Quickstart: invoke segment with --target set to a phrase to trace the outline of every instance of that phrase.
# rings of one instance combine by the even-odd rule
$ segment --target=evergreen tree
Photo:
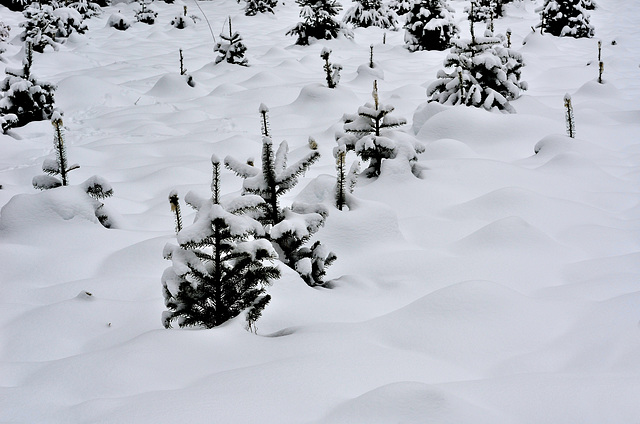
[[[336,166],[337,174],[335,192],[336,207],[340,210],[343,210],[344,206],[348,204],[348,198],[353,191],[356,185],[358,173],[360,172],[360,164],[358,160],[354,162],[348,172],[346,170],[346,155],[347,151],[345,145],[340,145],[334,150],[334,154],[336,157]]]
[[[247,0],[245,8],[245,16],[254,16],[258,13],[266,13],[268,12],[274,14],[274,9],[277,5],[277,0]]]
[[[225,166],[244,179],[243,188],[244,193],[258,195],[264,200],[260,213],[256,217],[268,231],[266,236],[274,245],[284,263],[296,270],[297,262],[305,258],[319,259],[322,253],[328,254],[324,258],[327,267],[332,261],[326,249],[318,247],[311,253],[301,249],[322,226],[329,211],[321,205],[309,205],[295,202],[291,207],[282,208],[279,201],[280,197],[292,189],[298,182],[299,177],[321,156],[314,150],[297,162],[287,166],[288,145],[284,140],[274,154],[267,117],[268,108],[261,104],[260,109],[263,136],[262,169],[237,160],[229,156],[225,158]],[[315,275],[321,277],[322,273],[306,273],[309,269],[304,267],[305,275],[301,273],[309,285],[321,285],[325,282],[321,280],[307,281],[307,277]]]
[[[238,32],[232,32],[231,19],[230,16],[228,20],[229,26],[229,33],[228,35],[221,33],[219,37],[223,40],[215,44],[214,51],[220,54],[215,60],[215,64],[225,61],[232,64],[237,64],[243,66],[248,66],[248,60],[244,56],[247,49],[245,45],[242,42],[242,38]]]
[[[0,116],[2,120],[2,128],[5,132],[8,128],[22,126],[30,122],[50,119],[54,109],[54,96],[55,86],[49,83],[39,81],[31,73],[31,68],[33,61],[33,55],[30,43],[27,43],[22,69],[6,68],[5,72],[7,75],[0,85]]]
[[[391,129],[406,124],[406,120],[402,118],[397,118],[390,115],[394,110],[394,106],[381,104],[378,97],[377,81],[374,81],[373,98],[375,103],[367,103],[359,108],[357,114],[345,114],[343,118],[345,122],[344,127],[345,134],[338,136],[338,145],[343,146],[347,151],[352,150],[364,160],[369,160],[369,165],[364,174],[370,178],[379,176],[383,159],[395,158],[397,151],[397,143],[389,137]]]
[[[409,51],[424,50],[443,50],[450,47],[451,40],[459,31],[453,20],[453,10],[447,5],[446,0],[417,0],[412,3],[412,7],[406,17],[405,30],[405,42]]]
[[[80,167],[77,164],[69,165],[67,160],[66,149],[64,142],[63,125],[61,117],[58,112],[54,112],[52,119],[52,123],[54,128],[54,155],[45,159],[42,167],[44,175],[35,176],[32,181],[34,188],[41,190],[47,190],[69,185],[68,177],[68,173]],[[104,210],[104,205],[101,200],[113,195],[113,190],[111,186],[104,178],[94,175],[82,183],[80,186],[87,195],[92,198],[92,202],[96,217],[104,227],[110,228],[112,224],[108,215]]]
[[[293,35],[297,36],[296,44],[301,45],[309,45],[310,38],[317,39],[333,39],[342,34],[348,37],[352,37],[352,33],[339,21],[335,18],[342,8],[336,0],[295,0],[301,9],[300,16],[303,20],[287,32],[287,35]]]
[[[33,3],[22,12],[27,20],[19,25],[25,28],[24,32],[21,36],[21,40],[30,42],[34,51],[42,53],[47,46],[51,46],[54,50],[58,50],[58,45],[73,32],[82,33],[86,32],[87,28],[82,15],[75,9],[71,7],[55,7],[58,3],[47,4]]]
[[[88,0],[77,0],[69,4],[69,7],[73,8],[81,14],[84,19],[99,15],[103,12],[99,4]]]
[[[136,21],[144,23],[150,25],[154,24],[157,17],[158,13],[151,9],[146,6],[151,3],[146,0],[138,0],[140,7],[135,13]]]
[[[79,164],[68,165],[66,150],[63,133],[62,120],[60,115],[56,111],[52,120],[52,124],[54,127],[54,146],[55,156],[45,159],[43,163],[42,169],[45,174],[37,176],[33,178],[33,186],[38,189],[45,190],[68,185],[68,173],[73,170],[79,168]]]
[[[540,12],[541,21],[538,25],[543,31],[556,36],[571,36],[576,38],[591,37],[594,35],[594,27],[590,23],[590,16],[586,10],[584,0],[545,0],[543,6],[535,11]]]
[[[414,1],[412,0],[392,0],[389,4],[389,8],[395,12],[399,16],[404,15],[412,9]]]
[[[127,30],[133,23],[126,17],[120,13],[114,13],[108,18],[107,25],[121,31]]]
[[[339,82],[340,78],[340,71],[342,70],[342,66],[339,64],[331,64],[329,61],[331,50],[325,47],[321,52],[321,57],[325,62],[323,68],[325,72],[327,84],[329,88],[335,88]]]
[[[397,23],[397,16],[394,11],[390,9],[380,0],[356,0],[355,5],[346,11],[343,21],[356,27],[365,27],[374,26],[382,28],[387,28],[396,29]]]
[[[200,198],[192,192],[187,193],[186,201],[198,210],[194,224],[179,231],[177,237],[178,245],[166,244],[163,257],[172,261],[172,266],[166,269],[162,277],[163,292],[167,309],[162,316],[164,326],[169,329],[174,321],[181,327],[197,327],[212,328],[221,324],[245,311],[249,329],[253,326],[271,297],[265,293],[265,287],[281,275],[276,266],[265,265],[265,261],[272,261],[277,257],[269,241],[258,237],[264,235],[262,226],[249,216],[234,214],[237,208],[245,210],[256,207],[263,200],[256,196],[245,196],[233,205],[223,205],[220,200],[220,162],[214,155],[212,159],[213,167],[212,196],[207,199]]]
[[[440,70],[437,75],[438,80],[431,84],[427,90],[427,95],[431,97],[430,101],[435,101],[445,104],[463,104],[468,106],[483,107],[488,110],[494,107],[511,112],[515,111],[508,101],[519,97],[521,90],[526,90],[527,84],[520,80],[521,69],[524,64],[522,57],[519,53],[503,46],[500,38],[494,37],[488,30],[484,37],[475,37],[472,21],[471,29],[472,39],[468,40],[455,39],[451,52],[445,60],[444,64],[450,71]]]

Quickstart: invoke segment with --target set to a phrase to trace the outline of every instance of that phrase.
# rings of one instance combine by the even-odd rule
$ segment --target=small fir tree
[[[325,61],[323,68],[325,72],[326,78],[327,83],[329,88],[335,88],[339,82],[340,78],[340,71],[342,70],[342,66],[339,64],[331,64],[329,61],[331,50],[325,47],[321,51],[320,57]]]
[[[406,14],[412,9],[414,2],[413,0],[392,0],[389,4],[389,8],[395,12],[397,16],[401,16]]]
[[[183,226],[182,222],[181,209],[179,201],[179,197],[176,190],[172,190],[169,195],[169,202],[171,207],[171,211],[174,213],[175,227],[176,235],[182,230]]]
[[[365,27],[374,26],[387,29],[387,28],[396,29],[398,19],[396,13],[385,5],[381,0],[356,0],[354,6],[346,11],[343,21],[356,27]]]
[[[556,36],[570,36],[575,38],[592,37],[594,34],[594,28],[590,21],[590,17],[583,3],[584,0],[545,0],[543,6],[535,11],[540,12],[541,21],[537,26],[543,31]]]
[[[103,12],[99,4],[88,0],[77,0],[70,3],[68,6],[78,11],[84,19],[89,18],[100,15]]]
[[[163,325],[169,329],[174,321],[181,327],[214,328],[245,311],[248,327],[252,328],[271,298],[265,291],[265,286],[281,276],[278,268],[264,263],[276,259],[276,254],[269,242],[258,237],[263,235],[263,227],[249,216],[234,214],[235,206],[241,205],[242,210],[254,208],[263,200],[255,196],[246,196],[234,205],[222,205],[220,199],[220,161],[214,156],[212,160],[213,167],[212,196],[205,200],[191,192],[186,195],[187,202],[198,210],[194,224],[181,230],[177,236],[178,245],[166,244],[163,257],[172,261],[172,266],[166,269],[162,277],[163,292],[167,309],[162,316]]]
[[[183,8],[183,12],[175,16],[171,21],[171,25],[178,29],[184,29],[193,24],[197,22],[200,18],[195,15],[187,15],[187,8],[186,4]]]
[[[468,106],[483,107],[488,110],[494,107],[511,112],[515,111],[508,101],[520,97],[520,92],[528,87],[525,81],[520,81],[521,69],[524,65],[522,56],[518,53],[503,46],[500,38],[494,37],[488,30],[484,37],[476,37],[473,28],[473,21],[471,21],[471,40],[455,40],[451,52],[445,60],[444,65],[451,71],[440,70],[437,75],[438,80],[431,84],[427,90],[427,95],[431,97],[430,101],[436,101],[443,104],[463,104]]]
[[[336,206],[340,211],[347,205],[349,196],[354,190],[357,180],[358,173],[360,172],[360,164],[358,160],[354,162],[348,172],[346,170],[346,155],[347,153],[345,144],[335,148],[334,154],[336,157],[336,167],[337,173],[335,193],[336,202]]]
[[[231,19],[232,18],[228,17],[229,31],[228,35],[223,33],[220,34],[221,41],[215,44],[214,51],[219,53],[219,55],[215,60],[215,64],[225,61],[229,63],[244,66],[248,66],[248,61],[244,56],[247,49],[245,45],[242,42],[242,38],[238,32],[232,32]]]
[[[119,13],[114,13],[108,18],[107,25],[118,30],[123,31],[127,30],[133,24],[128,18],[123,15]]]
[[[575,138],[576,131],[575,128],[575,121],[572,104],[571,97],[567,92],[564,97],[565,117],[566,126],[567,134],[570,138]]]
[[[343,118],[345,134],[338,136],[338,145],[343,146],[347,151],[352,150],[364,160],[369,160],[369,165],[364,174],[370,178],[379,176],[383,159],[395,158],[397,145],[395,141],[388,137],[390,129],[406,124],[406,120],[402,118],[397,118],[390,115],[394,111],[394,106],[381,104],[378,97],[377,81],[374,81],[374,86],[372,94],[374,102],[365,104],[359,108],[357,114],[345,114]]]
[[[55,112],[52,119],[52,124],[54,128],[54,155],[45,159],[42,168],[45,174],[36,176],[32,180],[33,187],[40,190],[47,190],[69,185],[68,177],[68,173],[80,167],[76,164],[69,166],[67,161],[66,148],[64,142],[63,123],[59,113]],[[104,210],[104,205],[101,200],[113,195],[113,189],[109,183],[103,178],[99,176],[92,176],[80,185],[83,191],[91,198],[96,217],[103,226],[111,229],[112,223],[108,215]]]
[[[57,112],[52,120],[52,124],[54,128],[54,146],[55,156],[46,159],[43,163],[42,169],[45,174],[37,176],[33,178],[33,186],[38,189],[45,190],[68,185],[68,172],[79,168],[79,164],[68,165],[66,150],[63,131],[62,120]]]
[[[47,4],[33,3],[22,12],[26,20],[19,25],[25,29],[21,36],[21,40],[30,43],[33,50],[40,53],[44,52],[46,46],[51,46],[54,50],[58,50],[58,44],[56,39],[57,35],[59,19],[54,13],[54,8]]]
[[[320,156],[317,151],[312,151],[296,163],[287,166],[288,145],[284,140],[274,154],[267,116],[268,108],[262,104],[259,109],[263,136],[262,169],[237,160],[229,156],[225,158],[225,166],[244,179],[242,192],[259,196],[264,200],[260,212],[256,217],[267,230],[266,237],[273,243],[283,262],[297,271],[297,263],[301,260],[307,261],[310,257],[324,262],[327,266],[334,260],[329,260],[332,255],[326,249],[318,247],[312,252],[304,250],[304,246],[324,223],[329,211],[321,205],[309,205],[295,202],[291,207],[281,208],[279,197],[290,191],[298,182],[299,178]],[[307,272],[310,268],[301,266],[299,273],[310,286],[323,285],[325,281],[319,280],[311,281],[307,278],[315,276],[322,277],[322,273]],[[323,253],[328,255],[320,259]]]
[[[336,17],[342,8],[336,0],[295,0],[301,9],[300,14],[302,21],[288,31],[286,35],[292,35],[297,36],[296,44],[301,45],[308,45],[311,39],[332,39],[337,38],[340,33],[348,37],[352,37],[352,32],[336,19]]]
[[[135,13],[136,21],[144,23],[150,25],[154,24],[158,14],[157,12],[147,6],[151,3],[146,0],[138,0],[140,7]]]
[[[5,132],[8,128],[22,126],[32,121],[47,120],[51,118],[54,110],[54,97],[55,85],[38,81],[31,71],[33,60],[33,54],[30,42],[25,45],[25,56],[22,69],[6,68],[5,72],[7,75],[0,85],[0,116],[2,120],[2,128]]]
[[[424,50],[443,50],[451,46],[451,40],[459,31],[453,20],[453,10],[448,5],[445,0],[417,0],[412,3],[412,7],[406,17],[405,30],[405,42],[409,51]]]
[[[270,13],[275,14],[274,9],[277,5],[277,0],[247,0],[244,12],[246,16],[254,16],[259,13]]]

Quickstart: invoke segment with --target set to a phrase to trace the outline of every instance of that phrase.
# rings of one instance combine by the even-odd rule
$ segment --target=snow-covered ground
[[[152,4],[159,14],[155,25],[135,24],[125,32],[105,26],[110,15],[119,11],[133,20],[134,6],[119,2],[88,22],[89,32],[72,36],[59,50],[36,54],[33,72],[42,80],[57,83],[56,101],[64,116],[69,161],[82,167],[69,175],[73,186],[98,173],[113,184],[115,195],[104,201],[117,227],[107,230],[97,223],[77,188],[39,193],[30,185],[52,147],[53,129],[49,121],[33,123],[0,136],[0,351],[0,422],[23,423],[549,423],[639,423],[640,405],[640,1],[600,0],[592,16],[596,39],[559,38],[531,33],[541,1],[517,0],[506,7],[506,17],[495,22],[498,33],[511,27],[514,46],[525,58],[523,77],[530,89],[512,103],[517,114],[426,104],[426,89],[441,68],[446,52],[408,52],[403,46],[403,33],[376,29],[355,29],[355,38],[323,41],[301,48],[285,32],[298,21],[298,8],[292,0],[278,6],[275,15],[245,16],[236,0],[200,2],[217,36],[228,15],[245,41],[250,68],[214,62],[213,43],[205,19],[181,31],[168,23],[187,4],[190,13],[203,17],[192,0]],[[268,104],[274,141],[288,140],[292,162],[308,152],[308,136],[316,138],[322,156],[284,201],[324,202],[332,210],[317,237],[339,256],[328,272],[332,289],[310,289],[294,271],[282,266],[283,276],[267,290],[273,297],[257,324],[257,334],[246,332],[241,316],[214,330],[165,330],[161,324],[163,305],[160,277],[170,263],[162,258],[163,245],[176,239],[167,197],[170,190],[207,192],[210,184],[210,155],[260,158],[261,139],[258,106]],[[377,180],[359,179],[352,210],[339,211],[331,205],[336,166],[332,154],[343,113],[353,113],[370,98],[374,76],[379,80],[380,99],[409,121],[402,129],[427,145],[420,158],[421,178],[388,166]],[[0,6],[1,19],[12,26],[12,42],[4,56],[7,66],[18,66],[22,58],[18,23],[23,17]],[[344,65],[341,82],[335,90],[326,88],[320,55],[323,46],[332,49],[331,61]],[[564,93],[572,95],[578,137],[566,138],[563,105]],[[222,177],[223,195],[238,195],[242,181],[226,169]],[[605,84],[597,84],[597,39],[602,40]],[[179,48],[196,85],[192,89],[179,74]],[[457,20],[466,34],[465,1],[453,0]],[[374,74],[366,68],[372,43],[378,68]],[[185,206],[185,224],[195,215]]]

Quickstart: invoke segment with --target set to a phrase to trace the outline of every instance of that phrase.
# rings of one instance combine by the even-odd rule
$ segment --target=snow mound
[[[559,248],[558,244],[552,239],[538,228],[530,224],[522,218],[515,216],[511,216],[491,223],[458,241],[453,246],[453,250],[459,253],[466,254],[487,250],[492,251],[502,251],[506,252],[516,248],[526,251],[546,251]]]
[[[449,159],[470,158],[477,157],[477,154],[466,144],[454,139],[440,139],[427,143],[424,154],[420,157],[423,159]]]
[[[149,96],[172,98],[178,98],[193,95],[192,87],[187,84],[187,77],[182,75],[174,74],[166,74],[161,77],[148,92],[144,93]]]
[[[80,110],[90,107],[102,105],[111,107],[132,105],[137,98],[131,94],[120,86],[107,82],[103,79],[100,79],[88,76],[75,75],[66,78],[58,83],[58,88],[56,92],[56,104],[65,111]]]
[[[67,186],[32,194],[22,194],[14,196],[0,211],[0,231],[19,231],[23,229],[30,229],[46,227],[50,225],[75,219],[98,223],[95,213],[95,201],[89,197],[79,186]]]
[[[506,417],[497,415],[493,412],[475,405],[458,397],[454,396],[439,388],[418,382],[398,382],[376,388],[354,399],[343,403],[332,411],[328,416],[317,423],[322,424],[352,424],[356,423],[379,424],[395,423],[412,424],[422,424],[426,422],[436,422],[440,424],[486,424],[499,422],[505,424],[512,423]]]

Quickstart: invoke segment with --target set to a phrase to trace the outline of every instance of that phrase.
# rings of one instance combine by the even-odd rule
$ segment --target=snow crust
[[[524,57],[523,77],[529,89],[511,103],[517,113],[427,103],[426,89],[435,79],[448,51],[408,52],[401,33],[374,28],[354,28],[354,39],[321,40],[301,48],[285,32],[300,19],[296,3],[278,4],[275,13],[244,17],[243,4],[227,0],[199,3],[216,30],[230,17],[246,44],[250,68],[215,62],[210,32],[199,10],[187,3],[190,12],[201,18],[183,30],[170,25],[184,4],[153,3],[158,15],[154,26],[134,22],[136,4],[118,3],[86,21],[90,30],[34,58],[34,74],[57,85],[56,101],[64,116],[66,147],[71,162],[83,165],[72,173],[73,185],[39,192],[30,184],[51,151],[52,129],[50,122],[35,122],[0,136],[0,422],[49,423],[374,423],[635,424],[640,414],[640,87],[638,81],[640,2],[600,0],[590,19],[603,46],[604,84],[598,84],[597,40],[533,34],[542,0],[513,1],[505,5],[505,18],[495,19],[496,34],[512,28],[512,48]],[[309,288],[295,271],[280,263],[282,278],[266,289],[272,300],[257,323],[257,334],[246,332],[242,316],[210,331],[163,329],[162,279],[171,287],[178,279],[165,271],[166,255],[179,254],[168,196],[173,191],[199,208],[210,195],[211,156],[260,159],[262,144],[258,109],[266,111],[269,104],[270,134],[276,144],[286,138],[290,164],[309,154],[308,138],[316,140],[321,157],[281,200],[283,208],[298,202],[321,203],[329,214],[313,238],[339,257],[326,273],[329,288]],[[417,159],[418,177],[389,158],[377,179],[360,178],[344,211],[334,207],[336,133],[342,129],[341,117],[370,101],[374,78],[383,101],[394,106],[397,116],[413,117],[393,140],[405,147],[416,138],[426,149]],[[95,205],[77,183],[97,174],[111,183],[114,193],[104,204],[119,215],[116,229],[104,229],[95,217]],[[0,17],[12,29],[1,58],[8,69],[21,67],[22,54],[18,37],[23,16],[0,6]],[[259,203],[257,197],[233,200],[241,191],[243,180],[224,168],[220,171],[222,204],[236,209]],[[326,87],[320,52],[326,47],[343,67],[341,83],[333,90]],[[566,137],[563,96],[572,96],[577,138]],[[450,1],[464,38],[470,37],[462,10],[468,2]],[[218,206],[195,211],[181,203],[186,228],[198,213],[223,214]],[[179,74],[179,48],[196,86],[191,88]],[[307,231],[301,217],[274,231]],[[122,32],[107,25],[111,15],[132,25]],[[248,229],[247,220],[234,216],[237,232]],[[374,45],[375,72],[368,72],[370,45]],[[299,271],[310,271],[310,261],[299,261]],[[242,172],[255,176],[256,169],[245,165]]]

